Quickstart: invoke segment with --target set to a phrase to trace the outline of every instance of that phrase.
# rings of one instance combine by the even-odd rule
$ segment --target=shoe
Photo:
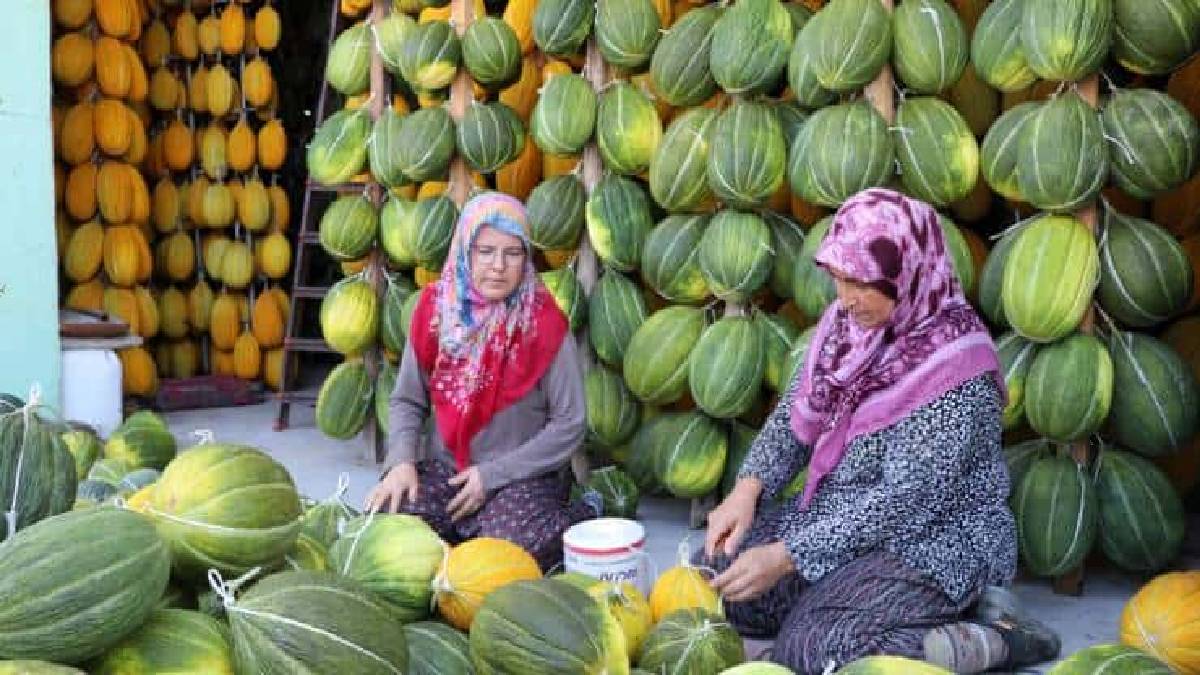
[[[1008,649],[1008,658],[1002,669],[1012,670],[1050,661],[1058,657],[1061,649],[1061,639],[1053,629],[1028,615],[1023,611],[1017,598],[1010,590],[995,586],[989,586],[983,591],[974,612],[974,620],[995,630],[1001,635]]]

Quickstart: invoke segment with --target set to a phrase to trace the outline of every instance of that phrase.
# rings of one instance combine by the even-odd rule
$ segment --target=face
[[[471,273],[473,285],[487,299],[493,301],[504,300],[516,290],[522,280],[527,254],[521,239],[488,226],[483,226],[477,235],[471,250]]]
[[[830,272],[834,280],[838,300],[862,328],[873,328],[883,325],[889,318],[896,304],[894,300],[870,285],[857,281],[832,270]]]

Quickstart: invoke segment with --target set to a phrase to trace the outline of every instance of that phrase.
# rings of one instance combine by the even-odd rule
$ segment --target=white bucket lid
[[[563,535],[564,547],[576,553],[587,555],[607,555],[641,549],[645,538],[645,528],[638,522],[630,519],[614,518],[597,518],[576,524],[567,530]]]

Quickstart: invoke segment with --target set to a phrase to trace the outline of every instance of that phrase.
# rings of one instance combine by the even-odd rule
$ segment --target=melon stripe
[[[1128,342],[1128,338],[1122,334],[1118,333],[1113,335],[1113,340],[1127,356],[1131,367],[1142,389],[1147,392],[1157,415],[1171,441],[1172,447],[1178,447],[1180,440],[1176,436],[1174,428],[1166,412],[1164,403],[1160,399],[1152,385],[1150,379],[1143,370],[1132,349]]]
[[[226,608],[227,610],[264,619],[269,622],[276,622],[312,633],[353,650],[376,661],[397,675],[404,675],[403,672],[375,653],[342,637],[320,628],[273,613],[257,611],[234,605]]]

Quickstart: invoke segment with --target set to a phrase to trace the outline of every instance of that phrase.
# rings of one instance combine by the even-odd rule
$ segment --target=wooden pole
[[[449,103],[451,116],[456,123],[462,119],[474,97],[471,78],[466,68],[462,67],[458,71],[451,87]],[[473,185],[469,169],[463,159],[456,155],[452,160],[449,183],[450,197],[460,210],[467,200]],[[460,38],[464,35],[466,30],[474,19],[471,0],[451,0],[451,22]]]
[[[389,103],[390,88],[381,53],[372,44],[370,70],[370,113],[373,120],[378,120]],[[381,463],[387,458],[386,435],[382,433],[374,415],[369,415],[365,431],[367,441],[365,460],[377,464]],[[363,277],[371,286],[379,298],[387,291],[385,285],[384,261],[377,244],[368,255],[368,260]],[[365,363],[370,380],[376,383],[378,374],[386,365],[382,347],[376,346],[365,353]],[[365,189],[375,208],[381,209],[386,190],[371,177]],[[387,0],[374,0],[370,16],[372,23],[381,21],[388,15],[390,4]]]
[[[1056,594],[1078,596],[1082,594],[1084,575],[1084,566],[1082,565],[1054,579],[1053,587]],[[1077,91],[1081,98],[1093,108],[1097,108],[1099,103],[1099,74],[1094,74],[1077,84]],[[1075,217],[1081,222],[1095,235],[1098,227],[1099,211],[1097,204],[1093,201],[1075,213]],[[1072,458],[1081,465],[1088,466],[1092,459],[1092,449],[1087,439],[1071,443],[1070,450]],[[1095,326],[1095,306],[1093,302],[1088,307],[1079,327],[1080,331],[1085,334],[1093,334]]]

